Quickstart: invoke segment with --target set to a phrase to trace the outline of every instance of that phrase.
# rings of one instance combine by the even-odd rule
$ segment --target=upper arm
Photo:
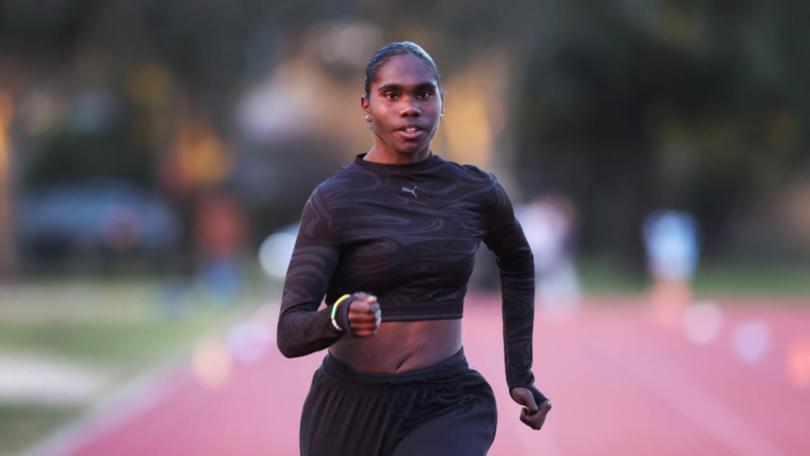
[[[483,241],[495,254],[499,262],[511,257],[520,256],[531,256],[531,251],[521,226],[514,214],[514,209],[508,194],[494,175],[490,174],[490,183],[491,187],[485,207],[486,214]]]

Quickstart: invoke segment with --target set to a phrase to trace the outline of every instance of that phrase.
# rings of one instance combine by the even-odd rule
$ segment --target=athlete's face
[[[418,159],[426,157],[430,149],[430,142],[438,127],[442,109],[442,101],[438,84],[430,66],[421,59],[409,53],[392,56],[378,71],[376,79],[371,83],[368,98],[363,97],[360,102],[375,135],[375,150],[391,157]]]

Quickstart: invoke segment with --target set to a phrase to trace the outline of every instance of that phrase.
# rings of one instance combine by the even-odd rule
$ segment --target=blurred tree
[[[524,185],[540,190],[551,188],[569,192],[583,209],[583,235],[586,249],[640,255],[639,228],[642,218],[656,206],[684,209],[698,215],[710,253],[727,250],[735,216],[748,210],[780,181],[808,166],[807,140],[799,135],[808,126],[808,97],[800,82],[809,76],[807,61],[797,55],[809,55],[810,31],[797,17],[807,17],[808,4],[798,1],[766,6],[753,2],[712,2],[695,0],[637,3],[616,1],[595,3],[560,2],[553,37],[540,45],[538,51],[527,55],[525,90],[515,97],[518,164]]]
[[[486,49],[497,48],[509,56],[512,84],[504,164],[513,166],[524,188],[536,193],[551,188],[569,193],[580,208],[583,246],[590,251],[634,252],[640,260],[639,228],[643,217],[654,207],[667,206],[695,213],[711,249],[726,250],[737,218],[772,195],[787,179],[807,170],[810,95],[804,87],[810,73],[810,30],[805,23],[810,4],[797,0],[774,3],[695,0],[515,1],[508,5],[480,0],[433,2],[360,1],[162,0],[50,0],[43,2],[0,0],[0,57],[22,62],[28,79],[16,83],[12,98],[45,85],[73,95],[89,88],[109,91],[115,99],[111,122],[97,129],[61,125],[38,141],[25,143],[31,183],[64,177],[112,173],[147,182],[158,165],[156,157],[176,141],[172,133],[187,116],[204,116],[216,137],[229,145],[236,143],[233,113],[236,96],[295,51],[306,35],[318,32],[323,22],[352,18],[379,26],[383,40],[414,39],[428,47],[445,73],[451,73]],[[104,65],[87,64],[86,55],[101,56]],[[359,87],[361,68],[352,68]],[[335,65],[328,71],[347,72]]]

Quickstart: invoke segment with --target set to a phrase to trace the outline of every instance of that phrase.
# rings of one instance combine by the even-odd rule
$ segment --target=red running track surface
[[[649,319],[641,298],[588,299],[582,312],[563,322],[550,322],[538,311],[535,333],[535,371],[539,387],[553,400],[553,408],[543,430],[534,432],[518,421],[519,408],[507,395],[503,371],[500,306],[497,296],[476,294],[467,299],[464,320],[465,351],[472,367],[482,372],[496,391],[499,413],[498,431],[490,455],[639,455],[810,454],[808,431],[810,392],[810,308],[795,303],[751,300],[744,305],[724,305],[732,300],[718,299],[721,316],[714,338],[701,344],[692,341],[681,327],[664,327]],[[209,382],[203,382],[190,361],[132,400],[63,440],[58,455],[298,455],[298,419],[312,373],[323,357],[322,353],[288,361],[276,349],[272,332],[264,337],[265,352],[254,362],[239,361],[223,350],[208,363]],[[760,330],[753,336],[756,359],[743,360],[732,348],[742,324],[753,324]],[[275,307],[257,318],[270,333],[275,328]]]

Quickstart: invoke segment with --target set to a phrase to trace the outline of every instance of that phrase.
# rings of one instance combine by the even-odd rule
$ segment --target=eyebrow
[[[395,83],[381,85],[376,91],[380,93],[391,90],[395,91],[399,91],[403,90],[403,85]],[[424,89],[428,88],[434,90],[437,88],[436,84],[432,82],[422,82],[413,85],[416,90]]]

